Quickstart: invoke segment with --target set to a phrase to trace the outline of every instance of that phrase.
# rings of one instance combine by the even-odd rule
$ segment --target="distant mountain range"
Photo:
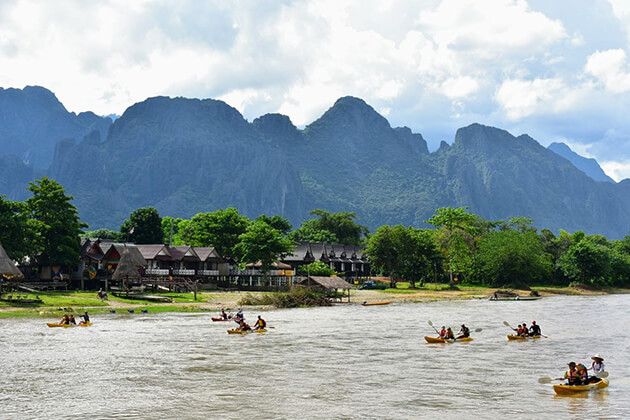
[[[218,100],[154,97],[129,107],[116,121],[89,113],[69,114],[50,91],[37,86],[21,89],[0,89],[0,192],[12,199],[26,199],[28,182],[44,175],[57,179],[73,197],[81,216],[91,229],[102,227],[117,228],[133,209],[154,205],[162,215],[188,218],[197,213],[233,206],[249,217],[278,214],[290,219],[295,226],[308,217],[311,209],[357,212],[358,221],[373,230],[384,224],[401,224],[422,227],[439,206],[466,207],[488,220],[502,220],[515,216],[533,217],[536,227],[603,234],[609,238],[622,238],[630,229],[630,180],[599,182],[593,179],[599,165],[583,166],[577,154],[568,154],[558,145],[546,149],[526,134],[516,137],[503,130],[476,124],[458,130],[452,145],[443,142],[437,151],[430,153],[422,136],[405,127],[392,128],[386,119],[359,98],[341,97],[327,112],[300,131],[287,116],[269,113],[248,123],[236,109]]]

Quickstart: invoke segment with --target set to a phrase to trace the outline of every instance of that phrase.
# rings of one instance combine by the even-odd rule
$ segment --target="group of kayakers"
[[[227,314],[223,308],[220,315],[222,319],[226,320],[231,319],[235,321],[238,325],[237,330],[246,332],[247,331],[252,331],[252,327],[245,321],[245,317],[242,310],[240,308],[236,315]],[[265,320],[259,315],[254,325],[253,330],[262,330],[266,328],[267,324]]]
[[[568,363],[569,368],[563,378],[556,378],[559,380],[566,379],[568,385],[584,385],[598,382],[602,380],[595,375],[604,372],[605,368],[603,361],[605,360],[598,354],[597,354],[591,357],[592,361],[591,367],[587,368],[583,363],[572,362]],[[588,370],[592,370],[592,376],[589,377]]]
[[[523,323],[518,325],[518,328],[514,330],[516,331],[518,336],[526,337],[531,336],[540,336],[541,334],[541,329],[539,325],[534,321],[536,320],[532,321],[532,325],[528,328],[526,323],[524,321]]]
[[[463,324],[462,324],[460,329],[456,337],[451,327],[446,328],[443,325],[438,333],[440,338],[447,339],[459,339],[470,336],[470,329]]]
[[[68,315],[66,312],[59,323],[59,324],[64,325],[77,325],[77,323],[73,314]],[[79,316],[83,319],[79,322],[79,325],[83,325],[88,323],[90,319],[87,311],[85,311],[83,315]]]

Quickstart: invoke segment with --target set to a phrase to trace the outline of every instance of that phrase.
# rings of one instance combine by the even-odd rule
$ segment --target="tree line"
[[[351,212],[332,213],[317,208],[309,212],[313,218],[305,221],[295,230],[287,219],[277,215],[261,215],[252,220],[232,208],[200,213],[189,219],[162,217],[154,207],[146,207],[134,210],[117,231],[102,229],[83,232],[87,225],[81,222],[77,210],[61,185],[52,179],[44,178],[30,183],[28,189],[33,195],[24,202],[11,201],[0,195],[0,241],[12,259],[21,260],[28,255],[43,265],[59,265],[70,268],[78,264],[80,237],[99,238],[141,244],[165,244],[215,247],[220,254],[238,264],[260,262],[263,270],[271,269],[273,263],[293,252],[295,243],[301,241],[364,246],[374,273],[389,276],[393,284],[400,281],[410,282],[411,287],[428,282],[490,286],[568,285],[572,282],[601,286],[630,287],[630,237],[610,241],[602,235],[588,235],[580,231],[571,233],[561,230],[557,236],[549,230],[534,228],[532,219],[517,216],[506,221],[489,221],[469,212],[467,207],[455,208],[440,208],[426,223],[434,227],[429,229],[401,226],[381,226],[373,233],[356,222],[356,214]],[[328,275],[335,273],[325,264],[318,262],[310,266],[311,274]]]

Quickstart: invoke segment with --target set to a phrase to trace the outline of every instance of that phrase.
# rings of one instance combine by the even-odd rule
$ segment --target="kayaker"
[[[571,362],[567,365],[569,366],[569,370],[565,373],[564,377],[567,381],[568,386],[569,385],[580,385],[582,384],[582,380],[576,368],[576,364],[575,362]],[[558,379],[562,379],[564,378],[560,378]]]
[[[521,336],[526,337],[529,335],[529,331],[525,322],[523,324],[519,326],[518,335]]]
[[[534,319],[530,328],[529,335],[532,336],[539,336],[541,335],[541,331],[540,327],[536,322]]]
[[[245,321],[241,319],[240,323],[239,324],[239,330],[242,331],[250,331],[251,329],[251,328]]]
[[[76,325],[76,322],[74,316],[71,314],[69,317],[69,322],[67,323],[71,324]]]
[[[445,327],[446,326],[442,326],[440,331],[439,332],[439,338],[446,338],[447,336],[447,331]]]
[[[455,339],[454,334],[451,328],[452,327],[448,327],[445,339]]]
[[[468,337],[470,336],[470,332],[469,328],[462,324],[459,333],[458,331],[458,336],[455,338],[459,339],[463,338]]]
[[[226,320],[229,319],[227,314],[223,308],[222,311],[220,315],[222,318]]]
[[[597,354],[591,357],[593,361],[590,369],[593,371],[593,374],[597,374],[602,372],[605,370],[605,366],[603,362],[605,360],[599,355],[601,354]]]
[[[581,380],[583,384],[588,384],[589,382],[588,372],[586,367],[585,365],[581,363],[577,363],[576,369]]]
[[[70,321],[68,314],[64,314],[60,322],[61,325],[69,325]]]
[[[90,320],[89,316],[87,311],[85,311],[83,315],[79,316],[82,318],[82,321],[79,322],[79,325],[83,325],[87,324]]]
[[[262,319],[260,315],[259,315],[257,320],[254,326],[254,329],[257,330],[265,329],[266,327],[266,321],[263,319]]]

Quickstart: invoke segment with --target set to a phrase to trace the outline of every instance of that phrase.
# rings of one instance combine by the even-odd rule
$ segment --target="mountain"
[[[34,86],[28,86],[23,89],[6,89],[0,88],[0,149],[3,155],[15,155],[26,164],[30,164],[36,169],[46,169],[52,162],[54,149],[57,142],[66,138],[80,138],[94,130],[99,131],[104,139],[112,119],[99,117],[91,112],[77,114],[68,112],[52,92],[42,87]]]
[[[11,170],[0,169],[0,175],[10,174],[11,180],[0,184],[0,193],[13,198],[28,181],[43,174],[57,179],[74,198],[82,218],[92,228],[107,227],[117,229],[131,211],[144,206],[155,206],[162,215],[189,218],[198,213],[233,206],[251,219],[263,213],[285,216],[297,227],[313,208],[356,212],[358,222],[374,230],[384,224],[401,224],[422,227],[440,206],[464,206],[488,220],[504,220],[518,215],[533,218],[537,227],[602,234],[610,238],[622,238],[630,229],[630,179],[617,184],[596,182],[566,159],[544,147],[527,135],[515,136],[501,129],[475,124],[459,129],[452,144],[443,143],[437,151],[430,153],[422,136],[405,127],[391,127],[387,120],[361,99],[350,97],[341,98],[319,118],[300,130],[283,114],[266,114],[249,123],[235,108],[219,100],[155,97],[133,105],[111,124],[106,132],[94,129],[83,135],[66,136],[56,143],[51,167],[43,173],[14,158],[1,158]]]
[[[590,158],[586,158],[576,153],[566,144],[559,142],[549,144],[548,149],[570,161],[575,167],[581,170],[594,180],[598,181],[615,183],[615,181],[607,175],[604,172],[595,159]]]

